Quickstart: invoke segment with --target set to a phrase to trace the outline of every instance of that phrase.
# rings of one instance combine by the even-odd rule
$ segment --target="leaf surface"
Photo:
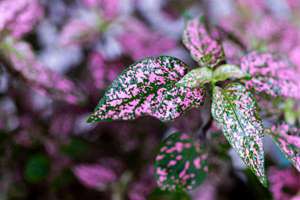
[[[185,189],[190,190],[201,184],[204,180],[206,176],[208,171],[207,160],[207,155],[204,151],[204,147],[194,141],[189,135],[185,134],[178,133],[174,133],[167,138],[163,143],[160,149],[160,151],[156,158],[155,165],[155,176],[157,180],[158,186],[163,189],[172,191],[177,190],[181,190]]]
[[[277,145],[285,155],[291,162],[300,173],[300,129],[296,127],[289,125],[285,123],[283,123],[279,125],[274,125],[271,129],[270,135],[271,135]]]
[[[300,74],[292,64],[278,56],[268,53],[264,53],[252,52],[241,59],[241,67],[244,72],[249,73],[253,78],[247,82],[247,88],[254,88],[258,92],[262,92],[275,97],[279,96],[297,99],[300,99]]]
[[[258,115],[256,102],[252,94],[242,85],[238,83],[233,83],[228,85],[223,89],[219,87],[215,87],[213,92],[212,115],[222,129],[225,136],[231,145],[239,155],[244,162],[255,174],[263,185],[267,185],[264,167],[264,159],[263,144],[262,140],[264,131],[262,123]]]
[[[245,74],[238,66],[229,64],[225,64],[220,66],[215,70],[213,74],[213,78],[215,82],[227,80],[227,79],[232,78],[238,79],[242,78],[246,76],[246,72]]]
[[[212,38],[201,19],[197,18],[188,21],[183,34],[183,42],[187,49],[189,49],[190,53],[192,57],[200,66],[205,67],[213,67],[224,61],[225,57],[223,49],[221,45],[216,40]]]
[[[191,71],[180,80],[176,85],[185,87],[194,88],[203,86],[205,83],[209,83],[212,79],[212,71],[210,68],[206,67],[200,67],[202,68],[198,68]]]
[[[152,116],[164,121],[172,120],[180,116],[183,112],[192,107],[198,107],[203,103],[204,97],[204,90],[200,88],[193,89],[184,87],[176,87],[175,85],[187,72],[187,65],[178,59],[167,56],[156,57],[148,58],[138,62],[128,67],[112,84],[106,92],[96,108],[95,112],[89,117],[88,122],[93,122],[105,120],[131,120],[141,116]]]

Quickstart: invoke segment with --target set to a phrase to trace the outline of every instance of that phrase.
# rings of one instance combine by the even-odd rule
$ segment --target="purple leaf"
[[[225,136],[231,145],[237,152],[246,165],[253,171],[263,185],[267,185],[264,167],[264,156],[262,139],[264,130],[260,119],[258,115],[257,105],[253,95],[242,85],[238,83],[233,83],[226,86],[224,89],[215,86],[213,93],[212,114],[214,118],[221,127]]]
[[[249,73],[253,78],[247,82],[247,88],[254,88],[258,92],[262,92],[275,97],[280,96],[298,99],[300,99],[300,75],[293,66],[286,61],[277,56],[275,56],[269,53],[262,53],[252,52],[242,58],[241,63],[241,67],[243,71]]]
[[[88,122],[95,122],[105,120],[131,120],[141,116],[152,116],[164,121],[173,119],[178,117],[186,110],[190,108],[199,106],[203,103],[204,97],[204,92],[202,88],[193,89],[182,87],[176,87],[175,85],[187,72],[187,65],[181,61],[175,58],[167,56],[162,56],[155,58],[148,58],[138,62],[128,67],[112,84],[98,104],[95,111],[88,120]]]
[[[207,30],[204,24],[198,17],[187,22],[187,24],[183,34],[183,42],[185,46],[189,49],[190,53],[194,60],[198,62],[200,66],[209,67],[213,67],[224,61],[225,58],[223,49],[221,45],[215,40],[213,39]]]
[[[292,163],[299,172],[300,172],[300,129],[284,123],[277,126],[275,125],[271,128],[271,132],[270,133],[274,140],[281,150],[285,155]]]
[[[79,180],[82,184],[89,188],[100,190],[104,189],[109,184],[117,180],[117,174],[110,168],[103,166],[99,164],[82,164],[74,167],[74,171],[73,169],[75,175]]]

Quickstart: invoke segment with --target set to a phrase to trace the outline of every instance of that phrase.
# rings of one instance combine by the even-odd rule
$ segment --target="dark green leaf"
[[[26,164],[25,169],[25,176],[26,180],[32,183],[36,183],[44,180],[48,175],[50,168],[50,162],[48,158],[45,155],[39,154],[38,155],[32,156],[28,161]]]

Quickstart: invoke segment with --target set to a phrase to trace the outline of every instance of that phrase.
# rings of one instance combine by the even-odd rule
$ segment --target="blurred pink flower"
[[[291,169],[286,169],[280,170],[273,167],[269,169],[269,173],[268,173],[270,184],[270,191],[272,192],[274,200],[296,200],[300,198],[299,193],[296,197],[295,195],[300,192],[300,175],[298,172],[294,171]],[[295,194],[288,193],[284,191],[287,189]]]
[[[29,44],[24,42],[16,42],[12,40],[7,40],[5,43],[5,57],[11,64],[12,70],[16,73],[20,74],[22,79],[27,83],[33,88],[39,92],[47,96],[50,96],[57,99],[65,101],[72,104],[76,104],[83,101],[83,94],[76,87],[73,82],[65,78],[61,75],[57,73],[42,65],[37,59],[34,54],[33,50]]]
[[[175,48],[176,44],[174,40],[163,35],[157,32],[151,30],[144,24],[140,21],[136,19],[131,19],[124,22],[123,26],[124,30],[118,39],[122,45],[123,51],[129,55],[135,60],[142,59],[140,58],[151,56],[156,56],[174,48]]]
[[[76,176],[80,181],[83,185],[92,189],[99,189],[99,190],[103,189],[109,184],[117,180],[117,176],[114,171],[110,168],[108,168],[98,164],[83,164],[75,166],[73,170]]]
[[[43,16],[44,11],[40,4],[38,0],[2,0],[0,3],[0,31],[8,30],[14,37],[19,38],[24,34],[32,30],[33,27]]]

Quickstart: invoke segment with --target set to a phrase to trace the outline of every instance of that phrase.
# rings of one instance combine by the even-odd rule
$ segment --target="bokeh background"
[[[215,153],[211,159],[218,168],[203,185],[190,193],[175,193],[163,192],[157,188],[153,174],[153,163],[161,140],[176,129],[188,133],[195,132],[204,127],[208,119],[209,108],[192,110],[173,122],[163,123],[151,117],[144,117],[133,121],[119,122],[103,122],[95,124],[86,124],[87,117],[94,109],[106,88],[118,74],[130,64],[147,56],[172,55],[188,63],[192,68],[197,67],[180,41],[186,18],[193,16],[205,15],[209,25],[217,28],[222,40],[228,62],[236,64],[242,54],[251,50],[275,52],[287,57],[300,70],[300,1],[293,0],[55,0],[0,0],[0,7],[0,199],[61,200],[85,199],[112,200],[186,200],[216,200],[253,199],[300,200],[300,174],[294,170],[276,146],[267,137],[265,147],[270,188],[263,188],[256,179],[245,167],[220,134],[215,137],[209,136]],[[300,114],[297,103],[291,102],[289,112],[294,123],[299,123]],[[218,129],[214,126],[209,128],[211,133],[218,133]]]

